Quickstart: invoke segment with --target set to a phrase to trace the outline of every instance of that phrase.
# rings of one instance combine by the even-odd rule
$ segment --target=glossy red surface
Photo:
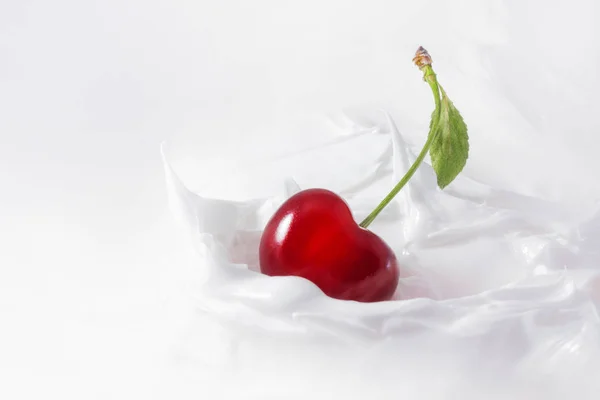
[[[276,212],[266,226],[261,239],[259,252],[261,272],[271,276],[285,276],[292,275],[306,278],[314,283],[328,296],[339,299],[369,302],[388,300],[392,297],[398,284],[399,272],[396,256],[385,242],[371,231],[361,228],[354,220],[348,206],[342,198],[333,192],[323,189],[309,189],[300,192],[288,199]]]

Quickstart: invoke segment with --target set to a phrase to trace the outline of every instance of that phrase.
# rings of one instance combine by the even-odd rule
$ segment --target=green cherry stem
[[[423,148],[407,172],[391,191],[379,204],[359,225],[366,229],[401,190],[408,182],[412,177],[426,156],[437,135],[441,109],[440,87],[439,87],[436,76],[431,66],[432,62],[430,55],[423,47],[419,47],[413,60],[423,73],[423,78],[429,85],[433,93],[436,108],[431,122],[427,140]]]

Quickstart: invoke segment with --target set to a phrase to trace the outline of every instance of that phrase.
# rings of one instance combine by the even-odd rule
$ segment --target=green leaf
[[[431,145],[430,154],[433,168],[436,173],[438,186],[442,189],[449,185],[463,169],[468,158],[469,147],[467,127],[462,117],[444,91],[440,86],[442,97],[440,107],[440,113],[439,120],[436,131],[433,133],[435,136]]]

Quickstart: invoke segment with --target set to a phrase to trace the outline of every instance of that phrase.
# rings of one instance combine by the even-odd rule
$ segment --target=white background
[[[555,1],[282,1],[0,0],[0,397],[4,399],[59,398],[63,399],[182,398],[182,393],[199,398],[218,387],[214,368],[183,377],[172,365],[172,351],[189,319],[190,303],[187,294],[198,274],[185,246],[177,240],[166,205],[159,145],[165,139],[180,144],[203,160],[302,143],[316,134],[303,128],[306,120],[350,107],[387,108],[400,125],[423,127],[405,134],[420,144],[431,109],[430,96],[410,58],[420,44],[433,54],[437,74],[470,126],[472,157],[466,172],[499,186],[562,200],[597,199],[600,194],[596,108],[598,91],[599,10],[595,0]],[[205,356],[218,363],[219,351]],[[206,328],[207,335],[215,335],[214,328]]]

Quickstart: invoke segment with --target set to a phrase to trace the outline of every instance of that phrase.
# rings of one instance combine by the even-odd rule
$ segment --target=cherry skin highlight
[[[399,278],[399,270],[397,260],[393,252],[383,240],[369,230],[361,228],[354,220],[347,204],[340,196],[328,190],[322,189],[309,189],[300,192],[289,198],[276,212],[268,222],[261,238],[259,253],[261,273],[271,276],[296,276],[303,277],[313,282],[327,295],[333,298],[366,302],[390,300],[396,289]]]

